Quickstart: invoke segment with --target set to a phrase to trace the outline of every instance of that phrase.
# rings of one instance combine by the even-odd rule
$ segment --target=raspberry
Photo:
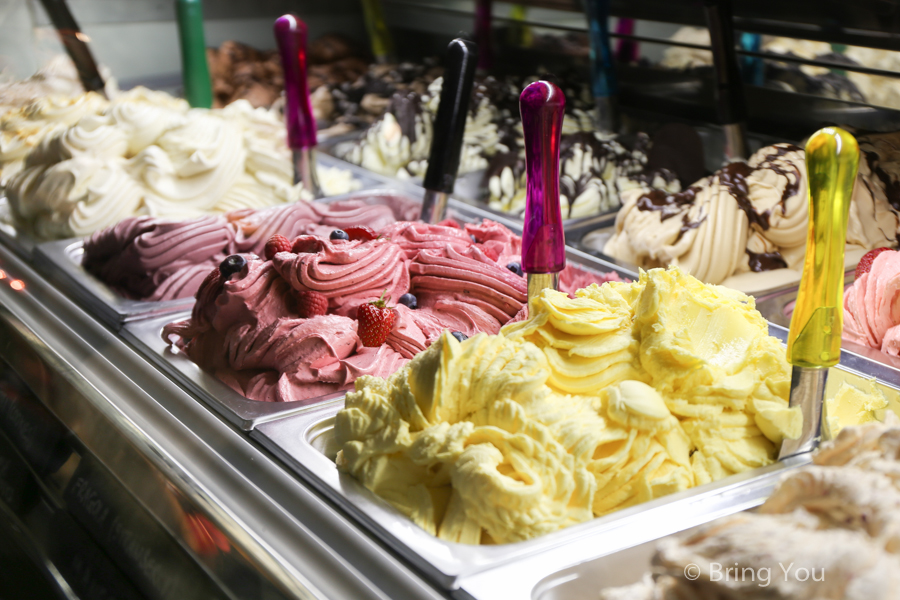
[[[300,291],[295,294],[298,315],[303,318],[311,318],[315,316],[326,314],[328,306],[328,299],[320,293],[313,291]]]
[[[267,260],[272,260],[277,252],[290,252],[292,248],[291,242],[284,236],[279,234],[275,234],[269,238],[265,246],[264,253]]]
[[[294,240],[290,251],[297,254],[302,253],[317,253],[322,247],[322,241],[313,236],[301,236]]]

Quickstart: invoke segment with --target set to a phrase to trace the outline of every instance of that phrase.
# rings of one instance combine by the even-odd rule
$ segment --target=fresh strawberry
[[[328,299],[323,294],[313,291],[297,291],[295,295],[298,315],[303,318],[311,318],[315,316],[326,314],[328,306]]]
[[[267,260],[272,260],[275,255],[280,252],[290,252],[292,247],[291,243],[284,235],[276,234],[269,238],[265,246],[264,252]]]
[[[871,250],[864,255],[858,264],[855,271],[855,278],[857,279],[861,277],[861,275],[870,271],[873,261],[877,256],[886,251],[892,251],[892,248],[882,247]]]
[[[322,248],[322,242],[317,238],[313,236],[301,236],[295,239],[291,247],[291,252],[298,254],[301,253],[318,253]]]
[[[360,305],[357,312],[358,328],[358,335],[364,346],[371,347],[379,347],[387,340],[397,317],[392,308],[388,307],[384,296],[386,289],[379,300]]]
[[[376,232],[368,226],[360,225],[356,226],[348,227],[343,230],[349,237],[350,241],[360,240],[363,241],[368,241],[376,239],[378,236]]]

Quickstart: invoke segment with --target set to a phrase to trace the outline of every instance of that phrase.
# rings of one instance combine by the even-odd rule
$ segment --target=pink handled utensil
[[[277,18],[274,25],[274,32],[283,67],[286,102],[285,107],[285,116],[289,146],[293,152],[294,172],[294,183],[301,183],[316,199],[321,196],[316,169],[315,150],[317,142],[316,125],[312,110],[307,79],[307,25],[293,13]]]
[[[522,241],[522,267],[528,277],[528,296],[530,300],[547,287],[557,288],[560,274],[566,264],[564,231],[562,222],[559,191],[559,147],[565,107],[565,96],[558,86],[546,81],[538,81],[527,86],[520,96],[520,112],[523,126],[526,157],[527,192]]]

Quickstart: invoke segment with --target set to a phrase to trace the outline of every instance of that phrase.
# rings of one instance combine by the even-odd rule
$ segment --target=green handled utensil
[[[377,62],[381,64],[396,62],[393,42],[391,36],[384,19],[382,7],[380,0],[361,0],[363,7],[365,24],[369,35],[373,54]]]
[[[202,4],[201,0],[175,0],[182,59],[182,73],[185,98],[192,107],[211,108],[213,101],[210,73],[207,61],[203,22]]]
[[[843,308],[844,254],[851,196],[858,169],[859,149],[854,137],[840,128],[828,127],[818,131],[807,142],[806,151],[809,203],[809,221],[805,261],[798,296],[791,321],[786,357],[793,366],[790,399],[790,406],[800,406],[803,416],[803,430],[799,439],[783,441],[779,459],[810,451],[816,448],[821,438],[822,408],[828,368],[837,364],[840,358]]]

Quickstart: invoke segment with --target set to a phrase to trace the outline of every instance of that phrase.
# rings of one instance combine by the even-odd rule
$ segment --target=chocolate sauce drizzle
[[[789,267],[786,262],[779,252],[768,253],[755,253],[745,250],[749,257],[749,266],[752,272],[761,272]]]
[[[397,93],[392,98],[388,110],[396,119],[401,129],[402,134],[409,139],[412,144],[416,139],[416,119],[421,112],[420,95],[414,92],[410,92],[406,94]]]
[[[788,181],[778,205],[783,214],[786,214],[786,204],[788,199],[797,194],[802,176],[798,167],[792,166],[787,168],[778,162],[778,158],[790,152],[801,151],[799,147],[789,144],[779,144],[774,147],[774,151],[764,157],[757,167],[751,167],[748,163],[740,162],[732,163],[724,167],[714,175],[703,180],[681,192],[669,194],[661,190],[655,189],[643,194],[635,204],[640,211],[660,211],[660,220],[664,221],[684,212],[682,219],[683,223],[676,242],[689,230],[700,226],[706,217],[694,222],[690,222],[684,208],[694,204],[697,194],[703,187],[711,185],[716,177],[721,186],[725,187],[747,217],[750,224],[754,224],[765,232],[770,226],[771,209],[758,213],[753,207],[750,197],[747,179],[755,172],[761,170],[770,170],[785,177]],[[754,271],[764,271],[787,267],[786,263],[779,253],[765,253],[757,254],[746,251],[750,257],[750,268]],[[788,175],[794,174],[793,182]]]
[[[640,197],[637,202],[637,209],[644,211],[656,211],[660,212],[660,220],[664,221],[683,212],[683,207],[691,205],[695,202],[697,193],[701,190],[701,186],[709,181],[710,177],[700,181],[698,185],[692,186],[680,192],[674,193],[668,193],[663,190],[655,189],[651,190]]]
[[[704,179],[679,193],[668,194],[661,190],[652,190],[642,195],[638,200],[636,205],[639,210],[647,211],[651,210],[660,212],[661,222],[682,213],[686,207],[695,203],[697,193],[704,187],[712,184],[714,178],[718,178],[719,184],[724,187],[735,200],[740,208],[747,216],[749,223],[757,225],[763,231],[768,230],[770,226],[771,209],[758,213],[753,207],[750,197],[747,179],[756,171],[769,170],[785,177],[788,181],[778,205],[785,215],[787,200],[797,194],[802,176],[798,167],[794,166],[786,167],[776,160],[789,152],[800,151],[799,147],[789,144],[779,144],[774,147],[774,151],[764,157],[757,167],[751,167],[748,163],[736,162],[723,167],[716,175]],[[751,269],[756,270],[768,270],[787,267],[785,261],[776,253],[769,254],[751,254]],[[686,212],[683,217],[683,224],[678,239],[689,229],[698,227],[706,217],[696,222],[689,222]],[[794,174],[793,182],[788,175]]]
[[[882,183],[887,202],[897,211],[900,212],[900,181],[893,179],[880,165],[880,158],[877,152],[861,149],[870,170]]]

